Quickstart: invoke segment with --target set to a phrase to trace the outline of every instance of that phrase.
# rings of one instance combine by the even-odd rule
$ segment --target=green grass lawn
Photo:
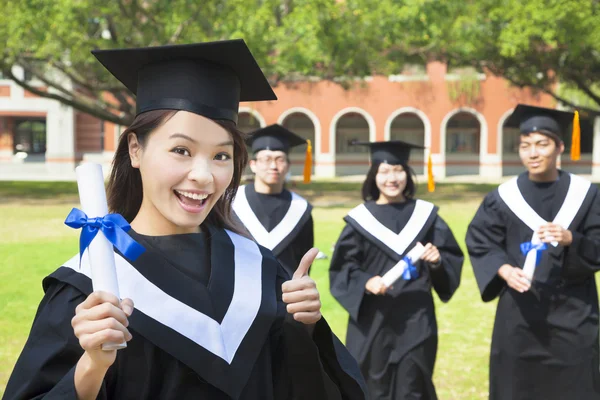
[[[10,373],[27,337],[38,304],[42,296],[41,279],[78,251],[78,232],[64,226],[63,220],[75,203],[54,204],[45,200],[18,202],[11,201],[0,205],[0,258],[2,265],[0,272],[0,395],[2,394]],[[470,266],[466,264],[463,271],[461,287],[449,304],[437,303],[440,340],[435,380],[440,399],[484,399],[487,395],[487,365],[494,305],[481,303]],[[343,226],[342,218],[348,210],[348,206],[342,208],[338,207],[316,208],[314,214],[316,229],[316,246],[331,257],[331,249]],[[328,260],[318,260],[313,268],[313,276],[317,281],[322,295],[324,315],[340,338],[344,339],[347,314],[331,296],[328,289]],[[476,209],[480,196],[472,194],[459,201],[445,200],[438,203],[441,207],[441,214],[448,222],[461,243],[468,223]]]

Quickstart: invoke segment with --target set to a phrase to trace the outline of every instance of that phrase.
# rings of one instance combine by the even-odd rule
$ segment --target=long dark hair
[[[381,162],[374,162],[371,166],[368,172],[362,187],[362,197],[364,201],[368,201],[372,200],[375,201],[379,199],[380,193],[376,183],[376,176]],[[416,175],[413,169],[406,164],[400,164],[406,172],[406,186],[402,193],[406,199],[413,199],[416,193]]]
[[[140,146],[144,147],[150,134],[157,128],[176,114],[177,110],[155,110],[143,113],[137,116],[133,122],[121,135],[113,161],[113,165],[107,187],[108,194],[107,199],[110,212],[121,214],[128,222],[132,221],[138,213],[142,203],[143,195],[143,184],[139,169],[132,167],[129,152],[128,137],[130,133],[135,133]],[[245,143],[245,134],[236,128],[235,124],[229,121],[221,120],[214,121],[228,131],[233,141],[234,155],[233,154],[234,170],[232,181],[222,196],[216,203],[206,219],[208,223],[219,228],[224,228],[246,236],[245,231],[231,215],[231,205],[241,180],[242,174],[248,161],[248,155]]]

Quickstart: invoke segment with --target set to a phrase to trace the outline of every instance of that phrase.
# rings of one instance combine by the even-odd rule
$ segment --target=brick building
[[[239,127],[246,131],[274,123],[280,123],[313,141],[315,177],[330,177],[365,173],[368,163],[366,148],[347,144],[353,139],[377,141],[400,139],[428,147],[423,153],[413,155],[412,164],[418,174],[423,173],[427,152],[431,151],[436,179],[459,175],[478,176],[492,179],[515,174],[522,170],[516,151],[518,131],[504,128],[504,122],[518,102],[550,107],[556,103],[549,97],[510,87],[506,81],[497,77],[481,74],[471,76],[468,90],[457,90],[465,76],[447,71],[445,63],[431,62],[423,69],[389,77],[379,76],[352,83],[348,89],[329,81],[310,81],[281,84],[275,88],[279,100],[274,102],[245,103],[241,105]],[[74,166],[84,159],[109,165],[121,127],[97,119],[51,100],[37,97],[8,80],[0,80],[0,179],[72,179]],[[564,157],[563,169],[600,178],[600,141],[592,139],[600,133],[600,127],[596,127],[595,133],[582,136],[582,159],[575,164]],[[292,154],[294,164],[293,173],[300,173],[302,155]],[[583,121],[588,127],[592,131],[590,121]],[[594,151],[594,143],[599,147],[598,151]]]

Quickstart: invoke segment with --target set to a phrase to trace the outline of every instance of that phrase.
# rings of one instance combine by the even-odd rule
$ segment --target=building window
[[[421,146],[424,146],[425,140],[425,127],[423,122],[419,116],[413,113],[404,113],[397,116],[393,121],[390,127],[390,140],[400,140],[409,143]]]
[[[479,122],[475,116],[466,112],[462,112],[453,116],[447,123],[446,136],[446,152],[450,154],[479,154],[480,142],[480,126]]]
[[[282,124],[286,128],[296,134],[306,139],[311,140],[312,146],[312,150],[313,156],[315,151],[315,128],[311,119],[306,115],[302,113],[293,113],[286,117]],[[305,154],[306,150],[306,146],[297,146],[290,149],[290,154]]]
[[[24,152],[30,154],[44,154],[46,151],[46,123],[45,119],[28,119],[26,120],[20,119],[15,121],[14,136],[14,152]]]
[[[257,118],[250,113],[244,112],[240,113],[239,112],[237,127],[241,132],[247,133],[251,132],[260,128],[260,123]]]
[[[344,115],[337,121],[335,134],[336,140],[336,154],[359,154],[368,153],[368,146],[354,146],[350,144],[353,141],[363,141],[368,142],[370,138],[369,126],[367,121],[361,114],[355,113],[349,113]]]
[[[503,149],[503,154],[518,154],[520,131],[518,128],[510,127],[503,126],[502,138],[503,146],[502,151]]]

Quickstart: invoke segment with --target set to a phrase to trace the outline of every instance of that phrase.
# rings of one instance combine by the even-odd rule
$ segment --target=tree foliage
[[[442,60],[454,66],[470,66],[502,76],[517,86],[534,88],[548,93],[564,103],[591,111],[600,110],[600,92],[598,82],[600,67],[599,0],[474,0],[452,1],[424,0],[164,0],[2,0],[4,4],[0,16],[0,47],[0,67],[4,75],[34,93],[57,100],[100,118],[122,124],[130,122],[134,114],[134,101],[131,95],[96,62],[90,51],[96,48],[136,47],[226,39],[244,38],[266,74],[274,85],[284,81],[315,77],[337,81],[370,75],[401,73],[406,64],[424,64],[431,60]],[[24,78],[13,74],[13,65],[21,65],[26,71],[26,77],[33,77],[51,90],[44,91]]]

